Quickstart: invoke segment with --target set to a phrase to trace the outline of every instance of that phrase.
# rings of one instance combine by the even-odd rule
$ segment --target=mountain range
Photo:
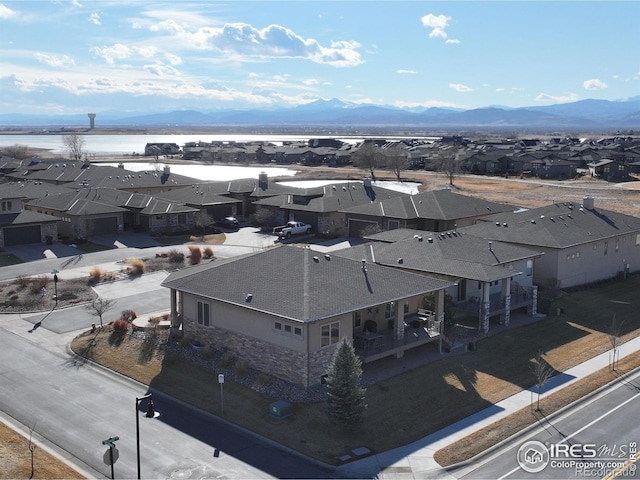
[[[307,129],[322,129],[334,131],[377,129],[424,130],[485,130],[492,131],[523,130],[536,131],[579,130],[583,131],[624,130],[640,129],[640,95],[626,100],[616,101],[589,99],[570,103],[516,108],[497,106],[466,110],[441,108],[404,109],[390,106],[352,104],[337,99],[321,100],[291,108],[201,111],[194,109],[143,114],[111,111],[97,112],[96,128],[132,128],[203,127]],[[16,114],[0,114],[0,126],[7,127],[88,127],[87,114],[53,116]]]

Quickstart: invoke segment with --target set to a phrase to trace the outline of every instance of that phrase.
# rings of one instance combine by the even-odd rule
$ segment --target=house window
[[[385,311],[385,319],[391,319],[395,318],[395,302],[390,302],[386,304]]]
[[[278,321],[274,323],[274,330],[278,333],[286,335],[294,335],[302,338],[302,331],[301,327],[293,326],[289,324]]]
[[[353,321],[355,329],[360,327],[362,323],[361,312],[357,311],[355,312],[353,312]]]
[[[163,218],[163,215],[155,215],[155,220],[163,220],[164,216]]]
[[[178,214],[178,224],[180,224],[182,225],[187,223],[187,218],[186,214]]]
[[[619,250],[619,239],[616,239],[615,244],[615,252],[618,252]]]
[[[322,326],[321,331],[321,346],[323,347],[338,343],[339,339],[339,322],[335,322]]]
[[[526,267],[526,276],[532,276],[533,266],[533,261],[531,260],[527,260]]]
[[[12,209],[12,202],[10,201],[3,201],[2,204],[2,211],[11,211]]]
[[[197,302],[198,318],[198,324],[205,326],[210,326],[210,304],[203,302],[199,301]]]
[[[608,253],[608,241],[605,241],[604,244],[604,255],[606,256]]]
[[[635,241],[636,246],[640,246],[640,234],[637,234],[636,237],[636,243]]]
[[[389,220],[388,225],[389,230],[393,230],[398,229],[400,228],[400,224],[399,221],[395,220]]]
[[[409,313],[409,303],[404,303],[403,310],[403,311],[405,315]]]

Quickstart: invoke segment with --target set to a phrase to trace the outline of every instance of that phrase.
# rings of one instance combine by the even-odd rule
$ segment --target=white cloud
[[[449,87],[450,88],[457,91],[458,92],[463,92],[461,93],[469,92],[473,91],[473,89],[463,84],[459,84],[451,83],[450,82]]]
[[[598,90],[605,89],[609,86],[608,85],[599,79],[591,79],[583,82],[583,87],[587,90]]]
[[[48,65],[49,66],[57,68],[63,68],[75,66],[75,62],[73,58],[72,58],[67,55],[53,55],[41,53],[36,53],[35,56],[37,60]]]
[[[502,87],[499,87],[494,90],[497,92],[502,92],[506,91],[506,88]]]
[[[460,40],[456,39],[447,39],[445,42],[445,43],[450,44],[460,44],[461,42]]]
[[[100,57],[102,57],[108,64],[113,64],[117,58],[118,60],[125,59],[131,57],[133,52],[130,48],[123,44],[115,44],[109,47],[99,48],[101,47],[94,47],[90,50]]]
[[[16,12],[10,9],[3,4],[0,4],[0,19],[8,19],[15,16]]]
[[[95,13],[90,14],[89,18],[89,22],[93,23],[95,25],[101,25],[101,21],[100,16],[99,14],[94,12]]]
[[[262,30],[245,23],[229,23],[219,27],[201,27],[192,32],[188,31],[174,20],[166,20],[155,24],[150,27],[151,31],[159,32],[164,31],[181,39],[188,45],[194,48],[218,51],[241,61],[243,57],[274,58],[300,58],[310,60],[317,63],[341,67],[354,66],[364,63],[358,50],[360,43],[353,41],[334,41],[328,46],[324,46],[312,38],[305,39],[286,27],[278,25],[270,25]]]
[[[319,80],[315,79],[305,79],[301,81],[305,85],[311,86],[320,84],[321,83]]]
[[[165,64],[161,62],[156,62],[155,64],[149,65],[144,65],[143,68],[150,73],[157,76],[162,77],[174,77],[180,75],[179,71],[172,66]]]
[[[574,102],[579,100],[579,95],[572,93],[568,95],[562,96],[554,96],[542,93],[535,98],[535,101],[540,102],[561,103]]]
[[[182,59],[178,56],[174,54],[170,53],[165,53],[164,56],[167,61],[172,65],[178,65],[182,64]]]
[[[156,47],[152,46],[148,46],[144,47],[134,47],[134,51],[140,55],[145,58],[151,58],[156,54],[158,50]]]
[[[421,21],[424,26],[432,29],[428,36],[431,38],[441,38],[446,39],[448,36],[445,30],[449,25],[450,17],[442,15],[427,14],[421,18]]]
[[[412,70],[408,70],[400,69],[396,71],[396,73],[401,74],[407,74],[414,75],[418,73],[419,72]]]

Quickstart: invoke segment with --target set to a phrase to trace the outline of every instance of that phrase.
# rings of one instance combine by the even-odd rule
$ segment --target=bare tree
[[[34,467],[34,453],[36,449],[36,445],[34,441],[33,440],[33,432],[35,428],[35,423],[33,426],[29,426],[29,436],[27,440],[26,438],[27,445],[30,452],[31,466],[31,474],[29,478],[31,479],[33,478],[35,474]]]
[[[2,154],[16,159],[25,159],[29,157],[28,150],[28,146],[19,144],[15,144],[15,145],[2,148]]]
[[[93,316],[99,317],[100,323],[100,328],[103,328],[103,315],[114,307],[117,300],[111,299],[104,297],[98,297],[88,304],[87,304],[86,308],[90,311]]]
[[[202,210],[195,213],[194,218],[194,225],[199,228],[202,228],[202,236],[204,237],[206,234],[206,228],[214,223],[214,218],[206,211]]]
[[[541,392],[544,385],[553,375],[555,370],[543,357],[543,353],[539,351],[535,358],[535,363],[533,367],[533,371],[535,378],[535,383],[537,390],[537,404],[536,411],[540,411],[540,402]]]
[[[75,134],[67,134],[62,137],[65,150],[66,150],[71,158],[77,161],[81,160],[84,154],[84,140],[81,135]]]
[[[354,165],[364,170],[369,170],[372,179],[375,180],[375,169],[380,165],[383,155],[377,145],[372,140],[365,140],[351,156]]]
[[[624,321],[618,322],[616,318],[615,312],[609,324],[608,331],[608,336],[612,349],[610,356],[610,370],[615,372],[616,368],[617,359],[619,355],[618,349],[620,342],[620,338]]]
[[[460,157],[460,150],[455,147],[446,147],[440,149],[436,157],[435,161],[438,171],[439,171],[446,175],[449,181],[449,185],[454,185],[454,179],[461,171],[462,161]]]
[[[401,181],[401,172],[407,169],[409,164],[408,153],[402,142],[396,142],[385,150],[386,162],[387,168],[390,168],[394,173],[398,181]]]

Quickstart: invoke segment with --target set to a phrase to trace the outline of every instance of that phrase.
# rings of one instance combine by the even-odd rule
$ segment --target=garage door
[[[4,240],[5,246],[21,245],[25,244],[40,243],[42,242],[40,225],[31,225],[33,226],[11,227],[4,228]]]
[[[107,218],[91,219],[89,222],[88,229],[89,235],[99,235],[117,233],[118,231],[118,221],[117,217],[105,217]]]
[[[349,226],[349,237],[361,237],[366,229],[370,233],[375,233],[377,224],[377,222],[370,222],[366,221],[354,220],[350,219],[348,224]]]

